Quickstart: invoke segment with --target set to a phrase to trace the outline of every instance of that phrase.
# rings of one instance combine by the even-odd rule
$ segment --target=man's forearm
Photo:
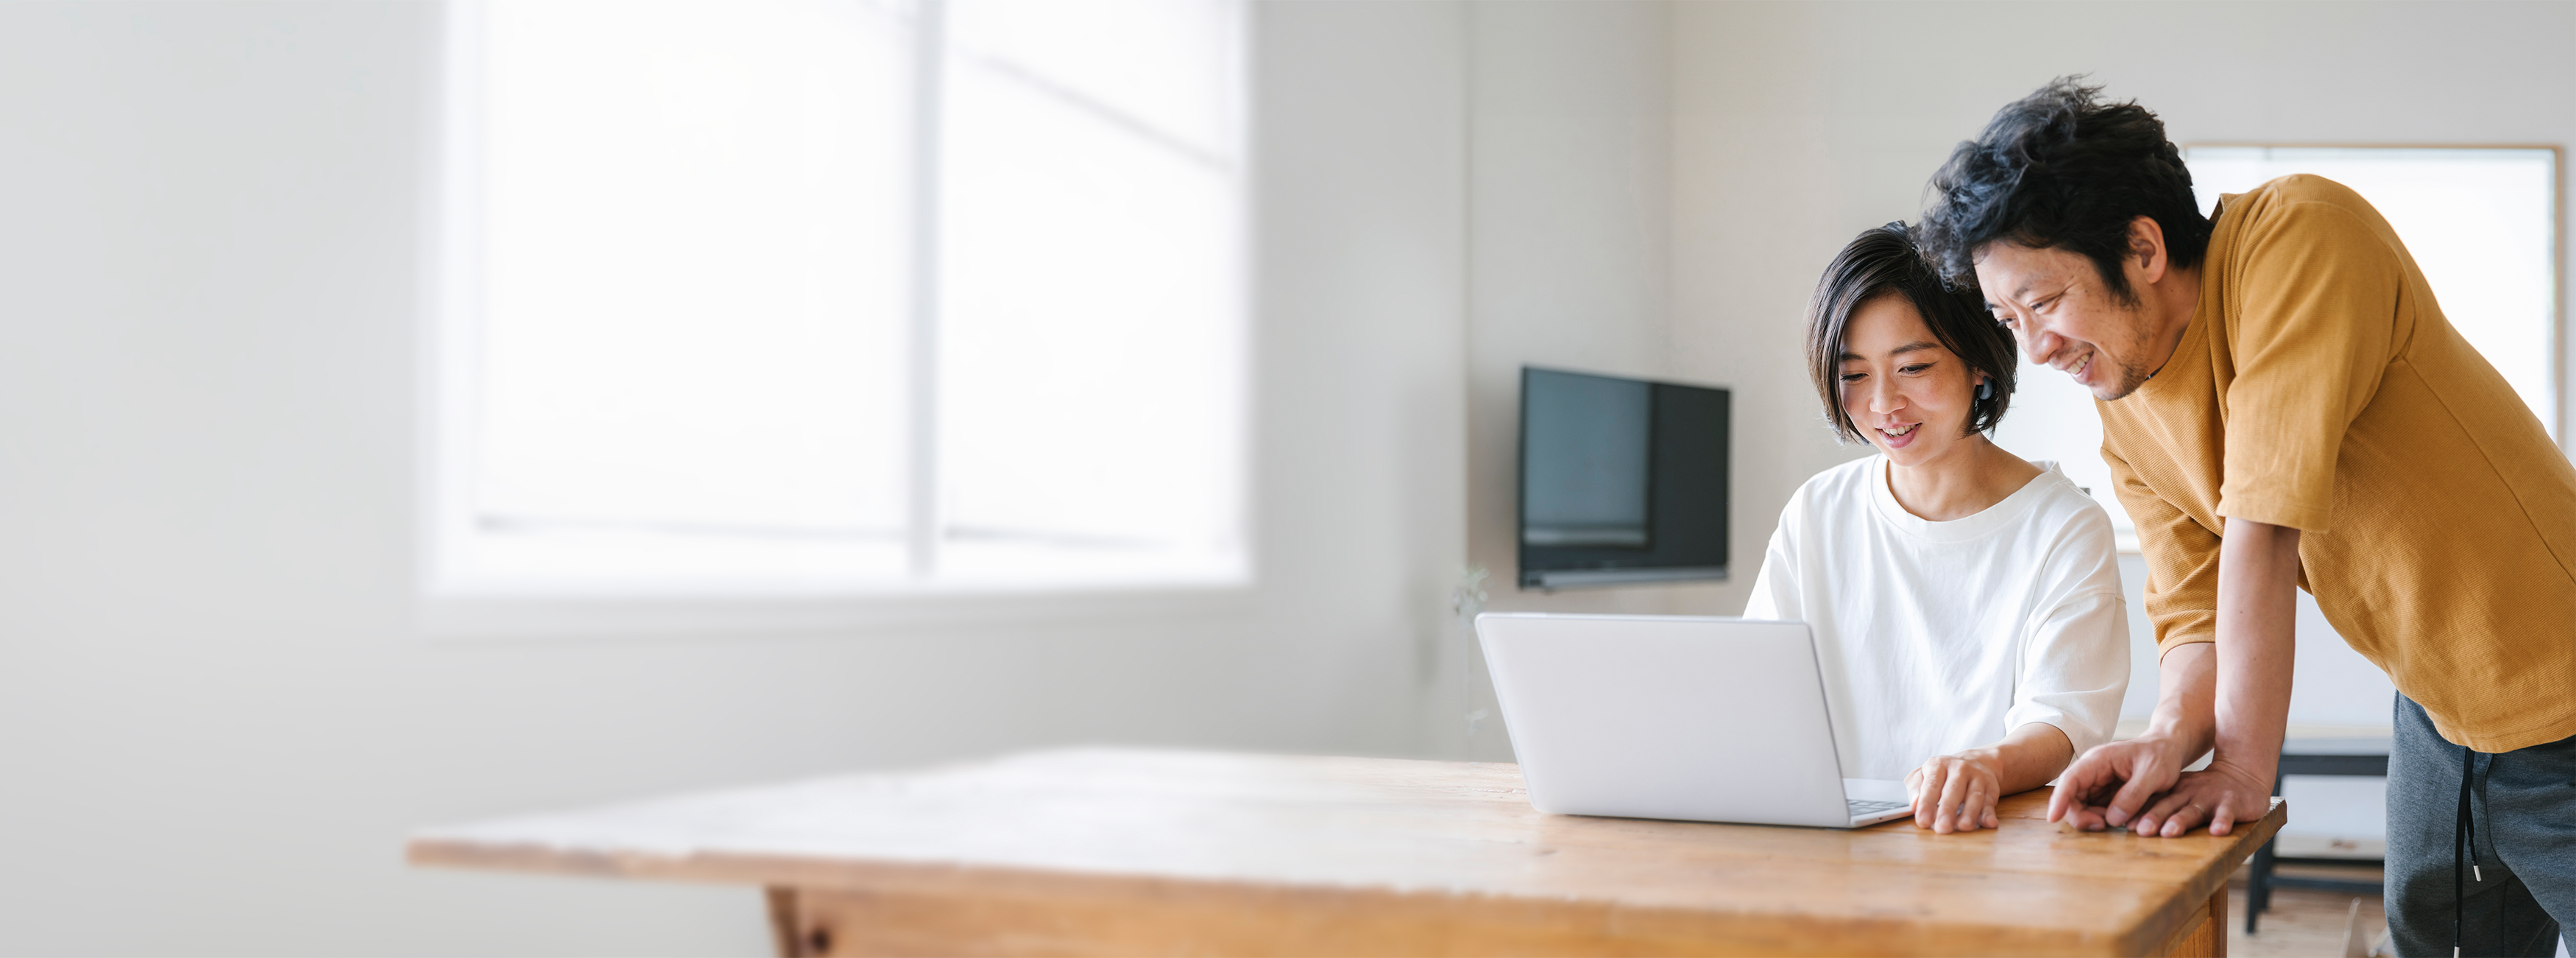
[[[2216,696],[2217,657],[2213,643],[2195,642],[2176,646],[2161,657],[2158,671],[2158,700],[2145,736],[2173,740],[2187,762],[2212,749],[2217,721],[2212,707]]]
[[[2299,529],[2229,519],[2221,549],[2218,594],[2214,761],[2232,764],[2269,780],[2277,766],[2292,688]]]

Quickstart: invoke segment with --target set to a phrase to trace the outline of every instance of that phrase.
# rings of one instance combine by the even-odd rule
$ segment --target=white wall
[[[426,2],[0,3],[0,757],[0,954],[492,953],[699,954],[765,952],[768,942],[754,891],[407,869],[399,855],[409,828],[476,816],[1082,740],[1367,753],[1421,753],[1448,578],[1464,560],[1464,16],[1442,4],[1263,4],[1258,17],[1260,251],[1258,589],[1234,609],[968,626],[467,641],[419,637],[411,627],[419,211],[434,6]]]
[[[1670,29],[1672,5],[1638,0],[1543,0],[1470,6],[1471,86],[1469,413],[1468,549],[1473,562],[1487,569],[1490,610],[1729,614],[1739,610],[1754,566],[1743,564],[1732,582],[1564,590],[1551,594],[1517,588],[1517,456],[1520,370],[1523,364],[1723,386],[1728,380],[1674,361],[1670,318],[1672,174]],[[1509,749],[1496,721],[1483,723],[1468,752],[1480,758],[1509,758]],[[1480,695],[1469,707],[1492,710],[1480,662],[1463,661],[1466,683]],[[1734,554],[1757,564],[1768,518],[1756,538],[1735,535]]]

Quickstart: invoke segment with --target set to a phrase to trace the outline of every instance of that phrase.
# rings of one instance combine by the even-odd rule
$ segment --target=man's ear
[[[2136,264],[2146,283],[2158,282],[2170,263],[2160,224],[2151,217],[2141,215],[2133,218],[2129,225],[2128,236],[2130,260]]]

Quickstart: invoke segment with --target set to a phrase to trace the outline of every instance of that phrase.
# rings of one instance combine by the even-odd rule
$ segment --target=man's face
[[[2090,259],[2062,249],[2035,249],[1999,241],[1980,249],[1975,271],[1989,311],[2011,331],[2028,359],[2064,372],[2102,401],[2122,399],[2143,384],[2163,361],[2155,353],[2153,322],[2141,304],[2113,294]],[[2139,276],[2131,275],[2131,289],[2137,289]]]

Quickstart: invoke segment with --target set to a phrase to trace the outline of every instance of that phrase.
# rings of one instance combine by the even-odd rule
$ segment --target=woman
[[[2101,507],[2049,463],[2033,464],[2002,450],[1987,435],[2002,418],[2014,390],[2013,339],[1971,299],[1946,291],[1899,223],[1858,236],[1830,265],[1809,308],[1808,360],[1827,417],[1841,440],[1864,439],[1880,453],[1813,476],[1793,495],[1769,544],[1745,617],[1804,620],[1812,627],[1826,675],[1837,746],[1849,778],[1906,779],[1917,825],[1943,833],[1997,826],[1996,800],[2049,782],[2080,752],[2110,739],[2129,676],[2128,634],[2110,521]]]

